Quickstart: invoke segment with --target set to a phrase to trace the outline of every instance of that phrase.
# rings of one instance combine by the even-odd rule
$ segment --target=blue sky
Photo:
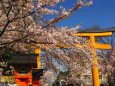
[[[56,25],[60,27],[63,26],[68,26],[73,27],[80,23],[82,23],[82,27],[80,28],[87,28],[93,26],[102,26],[100,27],[105,28],[114,27],[115,25],[115,0],[94,0],[94,4],[93,5],[89,7],[85,7],[77,11],[68,18],[64,20],[59,22],[59,23]],[[58,4],[61,5],[65,7],[67,9],[72,7],[76,1],[77,0],[65,0],[65,2],[63,3]]]
[[[68,18],[61,21],[56,24],[57,26],[62,27],[62,26],[64,27],[65,26],[74,27],[78,24],[79,24],[83,23],[82,24],[80,29],[85,29],[89,27],[95,26],[99,26],[105,29],[106,28],[115,27],[115,0],[93,0],[94,2],[92,6],[86,7],[83,8],[79,10],[74,13]],[[59,7],[60,5],[66,8],[66,9],[73,8],[71,7],[75,4],[76,0],[64,0],[64,2],[63,3],[59,3],[56,7],[56,9],[60,10],[59,9]],[[113,40],[112,38],[114,46],[115,44],[115,31],[113,36],[114,38]],[[47,16],[48,19],[50,19],[53,17],[51,16]],[[53,16],[54,18],[54,15]]]

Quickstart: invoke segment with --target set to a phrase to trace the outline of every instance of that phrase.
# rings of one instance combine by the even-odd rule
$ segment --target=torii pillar
[[[89,37],[90,42],[92,46],[91,50],[92,49],[93,60],[92,71],[93,85],[94,86],[100,86],[99,73],[98,67],[98,63],[96,53],[96,49],[110,49],[110,44],[102,44],[96,43],[95,38],[97,37],[110,36],[112,35],[112,32],[86,32],[82,33],[84,32],[80,32],[75,35],[83,37]]]
[[[32,75],[34,75],[35,79],[35,81],[34,79],[32,83],[33,85],[31,86],[40,86],[40,77],[38,77],[42,75],[41,72],[43,73],[43,70],[40,70],[40,63],[41,65],[40,56],[41,50],[42,49],[38,48],[36,49],[35,50],[35,54],[38,54],[37,59],[36,57],[37,63],[36,61],[37,65],[37,68],[34,68],[34,72],[35,71]],[[39,75],[39,73],[40,73],[40,74]]]

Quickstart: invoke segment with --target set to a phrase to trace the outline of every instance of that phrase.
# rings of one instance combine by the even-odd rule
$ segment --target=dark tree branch
[[[0,33],[0,37],[3,35],[7,28],[9,24],[13,22],[15,20],[25,18],[35,13],[35,11],[28,13],[28,14],[21,17],[16,17],[18,15],[19,11],[19,9],[16,14],[16,16],[11,20],[8,19],[8,20],[3,29]],[[7,19],[12,8],[12,5],[11,7],[8,11],[7,13],[5,9],[4,9],[7,14]],[[46,6],[48,5],[44,5],[42,6],[38,9],[38,10]]]
[[[29,36],[31,35],[29,34],[27,35],[24,36],[24,37],[17,39],[14,40],[10,42],[5,43],[1,43],[0,45],[8,45],[13,43],[16,42],[20,41],[28,37]]]
[[[3,29],[0,33],[0,38],[2,36],[7,28],[7,27],[10,23],[12,21],[8,20]]]

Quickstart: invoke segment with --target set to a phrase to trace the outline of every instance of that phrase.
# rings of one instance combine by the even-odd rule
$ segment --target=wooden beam
[[[112,34],[112,32],[105,32],[101,33],[77,33],[74,35],[79,36],[85,36],[83,37],[87,36],[85,37],[93,35],[94,36],[111,36]]]
[[[111,48],[110,44],[103,44],[95,43],[95,46],[93,46],[97,49],[111,49]]]

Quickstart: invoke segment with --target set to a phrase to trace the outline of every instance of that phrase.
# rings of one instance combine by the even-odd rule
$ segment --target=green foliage
[[[12,55],[9,53],[2,53],[1,56],[2,58],[7,60],[12,58]]]
[[[66,72],[60,71],[59,74],[65,76],[67,76],[69,73],[69,71],[64,71]]]
[[[52,86],[60,86],[60,80],[62,80],[63,79],[62,85],[63,84],[67,83],[66,82],[66,78],[69,74],[69,71],[64,71],[66,72],[60,71],[55,82],[54,82]]]
[[[0,56],[0,67],[1,67],[3,71],[1,72],[4,74],[9,70],[13,70],[10,68],[11,67],[7,65],[7,61],[12,58],[12,55],[11,54],[6,52],[7,53],[1,53]]]

